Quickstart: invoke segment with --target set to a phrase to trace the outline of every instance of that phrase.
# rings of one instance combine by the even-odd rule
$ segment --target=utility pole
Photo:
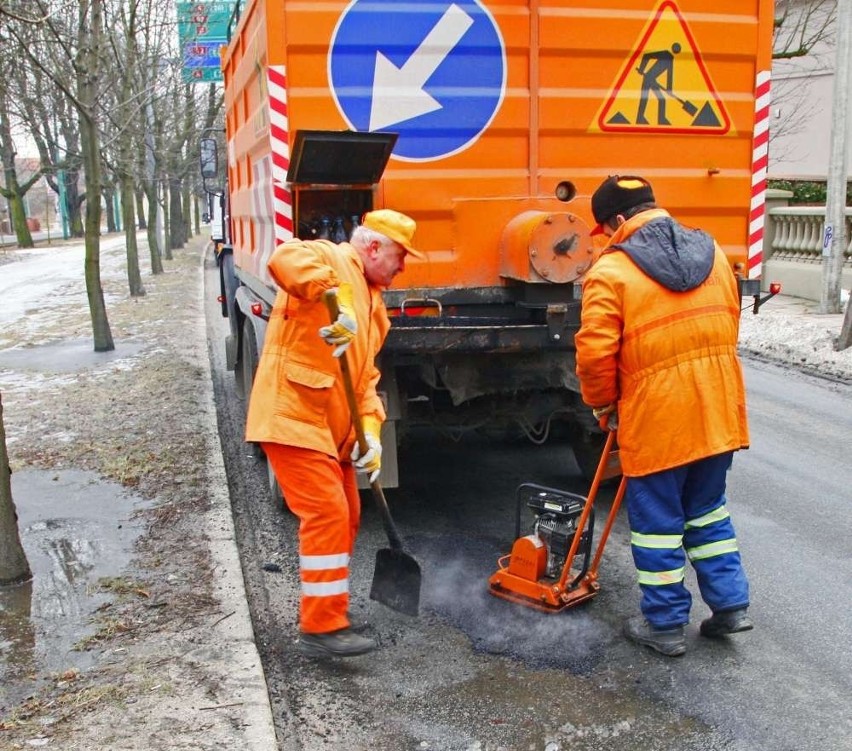
[[[840,291],[845,252],[848,241],[845,231],[845,201],[848,176],[846,172],[847,141],[849,136],[848,110],[849,106],[848,86],[852,64],[852,0],[838,0],[837,16],[838,28],[837,68],[835,82],[835,95],[842,91],[843,103],[835,100],[834,107],[839,114],[833,117],[832,155],[834,159],[834,139],[842,139],[844,145],[838,148],[838,152],[842,151],[843,159],[841,175],[834,175],[834,181],[828,186],[832,193],[832,221],[837,221],[842,230],[834,241],[831,257],[835,297],[834,299],[840,313]],[[852,345],[852,299],[848,303],[840,335],[835,346],[837,350],[844,350]],[[843,80],[839,80],[842,72]]]
[[[820,307],[820,313],[841,313],[840,302],[841,279],[847,242],[845,212],[847,182],[849,85],[852,60],[852,0],[837,0],[837,37],[835,74],[834,78],[830,161],[828,167],[826,219],[823,241],[823,283]]]

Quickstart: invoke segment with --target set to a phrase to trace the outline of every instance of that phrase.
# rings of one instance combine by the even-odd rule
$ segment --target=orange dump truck
[[[364,211],[389,206],[418,220],[417,244],[427,260],[411,259],[385,296],[393,324],[380,361],[388,410],[384,483],[397,484],[394,446],[407,427],[429,423],[457,435],[486,426],[521,428],[535,442],[557,432],[570,438],[582,470],[594,467],[601,445],[591,413],[581,404],[574,372],[573,337],[579,323],[580,284],[597,251],[588,197],[607,174],[640,174],[652,180],[658,201],[685,223],[710,230],[728,255],[746,296],[759,297],[773,8],[772,0],[440,0],[246,0],[237,4],[228,47],[223,50],[230,241],[222,265],[224,308],[232,326],[226,349],[241,391],[249,390],[275,291],[265,266],[275,246],[292,236],[346,238]]]

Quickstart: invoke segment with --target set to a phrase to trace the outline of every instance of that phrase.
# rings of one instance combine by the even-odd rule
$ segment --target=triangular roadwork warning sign
[[[727,133],[730,129],[730,118],[712,82],[694,38],[674,0],[662,0],[640,36],[590,129],[608,132],[680,133],[685,134]]]

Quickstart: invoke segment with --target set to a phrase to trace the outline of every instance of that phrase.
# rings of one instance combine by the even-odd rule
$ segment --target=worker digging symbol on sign
[[[644,53],[637,71],[643,78],[641,96],[636,123],[644,125],[649,124],[645,115],[650,93],[654,94],[658,101],[658,110],[657,125],[671,125],[665,114],[666,94],[672,97],[674,56],[681,51],[681,45],[675,41],[670,50],[662,50]],[[660,83],[665,76],[665,84]]]
[[[713,83],[709,71],[704,63],[697,40],[674,0],[662,0],[631,48],[618,73],[608,95],[597,114],[591,129],[607,132],[639,132],[667,134],[729,133],[731,121],[724,104]],[[656,117],[647,111],[652,97],[656,99]],[[689,100],[682,98],[677,92],[688,93]],[[670,98],[676,106],[666,107]]]

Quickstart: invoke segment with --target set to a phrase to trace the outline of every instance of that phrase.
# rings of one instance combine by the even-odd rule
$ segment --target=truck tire
[[[239,373],[238,384],[241,398],[245,400],[247,405],[250,396],[259,358],[254,328],[249,317],[246,317],[243,322],[240,347]]]
[[[259,358],[254,328],[250,318],[246,317],[243,322],[240,352],[240,360],[238,364],[239,374],[237,381],[237,388],[238,394],[244,401],[244,414],[247,414],[249,401]],[[248,442],[252,457],[265,462],[265,457],[259,443]]]
[[[270,463],[264,459],[267,467],[268,482],[271,499],[274,505],[286,507],[286,502],[277,479]]]
[[[582,476],[586,481],[591,482],[594,478],[606,440],[606,435],[601,432],[595,432],[584,430],[572,440],[572,447],[575,459]]]

